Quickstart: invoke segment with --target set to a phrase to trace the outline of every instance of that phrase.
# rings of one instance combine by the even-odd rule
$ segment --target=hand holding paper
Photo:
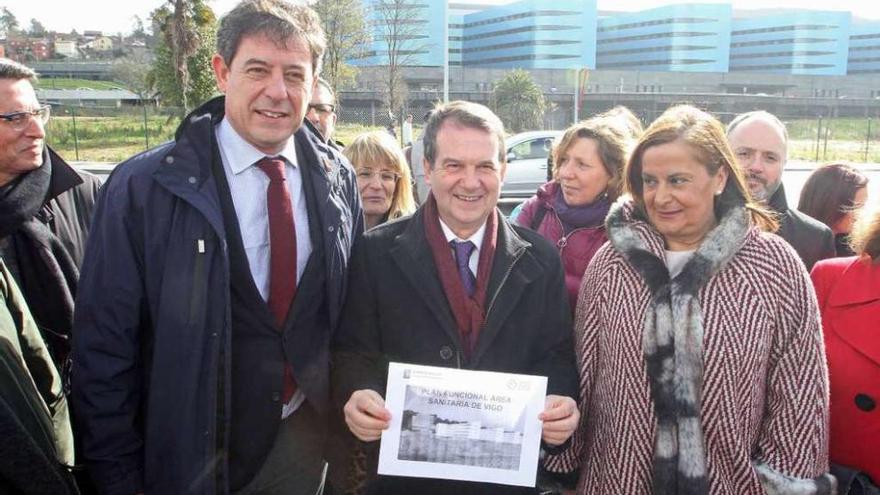
[[[385,407],[385,401],[375,390],[363,389],[354,392],[344,407],[345,420],[351,432],[359,439],[366,442],[378,440],[381,436],[382,431],[388,428],[391,414]]]
[[[578,426],[580,415],[575,402],[571,397],[552,395],[548,395],[546,398],[544,411],[539,415],[539,419],[543,421],[542,436],[543,441],[554,446],[563,444],[573,433]]]

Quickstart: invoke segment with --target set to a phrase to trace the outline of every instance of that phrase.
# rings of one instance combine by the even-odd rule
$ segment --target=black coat
[[[414,216],[382,225],[371,230],[356,247],[353,255],[350,287],[343,317],[334,345],[333,385],[335,402],[340,411],[353,392],[360,389],[372,389],[384,395],[388,361],[548,376],[548,393],[577,397],[577,377],[572,339],[572,329],[562,266],[556,249],[538,234],[500,219],[496,251],[487,291],[486,318],[471,359],[464,358],[454,316],[446,300],[424,229],[422,208]],[[535,490],[507,486],[399,477],[379,477],[370,487],[370,493],[431,494],[468,494],[531,493]],[[365,446],[375,454],[378,441]]]
[[[789,208],[783,185],[781,185],[769,200],[769,205],[779,216],[779,229],[776,233],[788,242],[794,248],[809,272],[817,261],[836,256],[834,236],[831,230],[821,222],[795,209]]]

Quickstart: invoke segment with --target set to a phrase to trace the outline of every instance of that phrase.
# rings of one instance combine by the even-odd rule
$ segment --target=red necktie
[[[270,287],[268,304],[274,316],[279,329],[283,331],[288,312],[297,290],[297,252],[295,226],[292,203],[285,177],[285,164],[284,160],[265,157],[257,162],[257,166],[269,177],[270,181],[267,191],[267,199],[270,241]],[[291,365],[285,363],[283,398],[285,404],[289,403],[296,389],[296,384],[293,378]]]

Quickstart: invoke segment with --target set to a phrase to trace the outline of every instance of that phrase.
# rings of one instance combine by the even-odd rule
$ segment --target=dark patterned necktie
[[[279,330],[283,331],[288,312],[295,297],[297,289],[297,255],[296,236],[292,203],[285,176],[285,162],[279,159],[265,157],[255,164],[270,178],[267,194],[270,246],[270,286],[268,304],[278,326]],[[285,363],[283,396],[285,404],[289,403],[296,389],[290,365]]]
[[[473,297],[475,291],[476,281],[475,277],[469,267],[469,259],[476,246],[470,241],[461,242],[453,240],[449,242],[455,251],[456,262],[460,278],[464,288],[469,297]]]

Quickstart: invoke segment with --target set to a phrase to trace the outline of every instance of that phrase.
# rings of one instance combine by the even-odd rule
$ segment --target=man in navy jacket
[[[351,165],[302,124],[318,76],[325,40],[316,15],[308,8],[276,0],[244,0],[221,20],[213,66],[222,97],[209,101],[186,117],[172,141],[128,160],[113,172],[101,195],[84,264],[77,303],[73,377],[73,398],[88,467],[102,494],[158,493],[266,493],[313,494],[320,491],[329,405],[329,343],[340,314],[346,288],[349,251],[364,227]]]

